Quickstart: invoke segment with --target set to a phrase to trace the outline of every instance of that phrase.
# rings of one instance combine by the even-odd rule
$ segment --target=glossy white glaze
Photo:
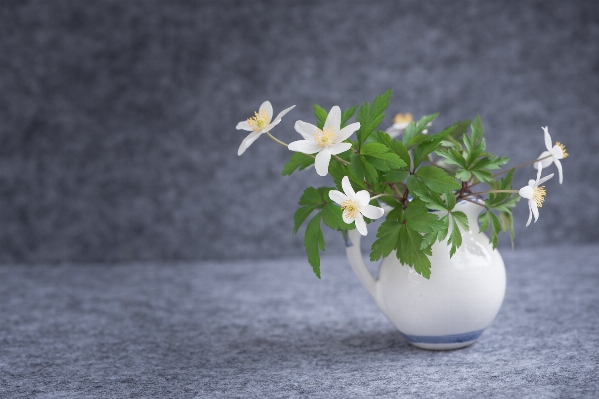
[[[485,234],[478,232],[477,216],[483,208],[477,205],[465,201],[457,205],[456,209],[466,213],[471,231],[462,233],[463,243],[452,258],[449,257],[449,248],[445,242],[435,243],[432,248],[431,266],[431,277],[429,281],[416,273],[413,268],[400,264],[394,253],[383,260],[380,266],[378,280],[374,280],[364,263],[360,249],[360,235],[356,230],[349,232],[349,238],[353,245],[347,247],[347,253],[351,266],[362,284],[374,298],[378,306],[400,332],[407,336],[416,336],[432,341],[437,337],[439,342],[420,342],[410,341],[413,345],[429,349],[454,349],[472,344],[476,339],[470,339],[459,342],[441,342],[451,340],[446,337],[483,330],[491,324],[500,309],[504,297],[506,280],[504,264],[499,252],[492,249]]]

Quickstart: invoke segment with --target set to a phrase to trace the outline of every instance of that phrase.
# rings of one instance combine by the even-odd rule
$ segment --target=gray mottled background
[[[299,138],[292,125],[298,119],[312,121],[312,104],[346,107],[364,102],[392,87],[394,92],[385,127],[395,112],[440,113],[436,129],[480,113],[486,130],[489,151],[512,157],[513,164],[529,161],[544,149],[541,126],[548,125],[553,138],[566,144],[570,157],[564,161],[565,181],[561,188],[555,178],[547,184],[548,195],[538,224],[523,229],[529,212],[523,202],[516,208],[517,247],[595,242],[599,239],[597,197],[599,134],[599,1],[522,1],[498,2],[458,1],[297,2],[231,1],[18,1],[0,2],[0,262],[96,262],[100,261],[271,257],[302,254],[302,237],[292,237],[292,216],[305,185],[329,185],[330,178],[319,178],[313,170],[282,178],[280,171],[290,152],[262,137],[240,158],[235,153],[245,133],[234,130],[237,122],[250,116],[265,99],[272,101],[276,112],[295,103],[296,107],[273,132],[286,143]],[[329,233],[327,246],[332,253],[341,252],[341,240]],[[534,174],[532,167],[517,176],[516,185],[524,185]]]

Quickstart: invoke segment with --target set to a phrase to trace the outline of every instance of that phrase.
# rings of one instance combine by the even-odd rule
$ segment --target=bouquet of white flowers
[[[410,114],[397,114],[393,125],[385,131],[377,130],[384,117],[392,92],[388,91],[369,103],[343,111],[336,105],[328,112],[318,105],[314,106],[316,125],[298,120],[294,128],[303,138],[287,144],[271,135],[271,131],[294,106],[285,109],[274,118],[271,103],[265,100],[254,116],[237,124],[237,128],[251,132],[242,142],[238,151],[239,156],[263,134],[294,152],[283,168],[283,176],[314,166],[319,176],[331,176],[335,186],[308,187],[299,200],[300,207],[294,214],[295,232],[311,216],[305,231],[304,244],[309,262],[320,279],[320,253],[325,247],[321,223],[346,235],[347,230],[356,229],[363,235],[368,234],[367,224],[387,214],[377,233],[377,239],[371,247],[370,260],[377,260],[394,252],[401,263],[412,267],[425,278],[431,278],[431,246],[436,242],[446,241],[452,256],[462,243],[462,231],[468,231],[468,221],[464,213],[453,208],[464,199],[485,208],[479,217],[480,232],[490,229],[490,241],[495,249],[500,231],[507,232],[514,238],[512,210],[521,197],[528,200],[529,214],[527,227],[534,216],[536,223],[546,192],[542,184],[554,175],[541,177],[542,170],[555,162],[561,184],[563,180],[561,160],[568,156],[564,145],[558,142],[553,145],[547,127],[543,127],[546,150],[530,162],[493,173],[508,162],[509,158],[487,153],[482,123],[478,116],[472,121],[461,121],[434,134],[428,133],[437,114],[427,115],[414,122]],[[514,170],[530,165],[537,169],[537,178],[517,191],[511,188]],[[487,184],[485,189],[475,190],[480,184]],[[350,122],[357,110],[356,122]]]

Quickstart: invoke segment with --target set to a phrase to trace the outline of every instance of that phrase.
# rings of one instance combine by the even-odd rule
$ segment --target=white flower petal
[[[332,155],[336,155],[347,151],[352,147],[352,143],[336,143],[328,146],[327,148]]]
[[[346,212],[344,212],[342,213],[342,217],[343,221],[347,224],[350,224],[355,221],[355,219],[350,217],[346,216]]]
[[[538,208],[536,203],[534,201],[530,200],[529,200],[531,204],[531,208],[535,221],[534,219],[535,224],[538,219],[539,215],[539,213]]]
[[[243,121],[239,122],[236,127],[237,130],[253,131],[253,130],[249,125],[246,119]]]
[[[367,205],[370,201],[370,196],[367,190],[361,190],[355,194],[355,199],[359,206],[361,207]]]
[[[553,177],[554,175],[555,174],[551,174],[542,178],[537,182],[536,181],[536,186],[538,186],[542,184],[546,181]]]
[[[556,145],[551,149],[551,153],[554,159],[563,159],[563,152],[560,146]]]
[[[532,219],[532,209],[530,205],[530,201],[528,205],[529,209],[529,215],[528,220],[526,226],[526,227],[531,223]]]
[[[260,112],[265,111],[267,115],[268,118],[267,119],[270,124],[271,119],[272,121],[273,109],[271,103],[268,101],[264,101],[261,105],[259,109],[259,113],[262,113]]]
[[[360,128],[360,124],[359,122],[355,122],[341,129],[335,137],[335,142],[339,143],[347,139],[348,138],[356,131]]]
[[[348,176],[344,176],[342,180],[342,187],[344,192],[350,199],[355,200],[356,194],[351,185]]]
[[[329,195],[330,199],[334,201],[335,203],[340,204],[349,199],[345,194],[337,190],[331,190],[330,192],[329,190]]]
[[[535,186],[536,188],[536,184],[539,180],[541,176],[542,170],[543,168],[541,163],[538,168],[536,181],[535,182]]]
[[[355,224],[358,231],[361,235],[366,236],[367,234],[367,229],[366,224],[361,214],[359,213],[356,215]]]
[[[542,128],[544,131],[544,139],[547,150],[547,151],[551,151],[552,149],[552,145],[551,138],[548,131],[548,127],[544,127]]]
[[[403,131],[403,129],[401,129],[395,128],[395,125],[394,125],[385,130],[385,132],[392,138],[394,138],[400,135]]]
[[[316,126],[299,120],[295,123],[294,127],[297,132],[304,137],[305,140],[310,140],[314,141],[314,136],[321,130]]]
[[[361,207],[360,208],[360,212],[365,216],[372,220],[376,220],[384,215],[384,210],[381,208],[374,206],[370,205],[366,205]]]
[[[330,161],[331,157],[331,153],[324,147],[316,156],[315,163],[315,167],[318,175],[322,176],[326,176],[328,173],[328,168]]]
[[[559,179],[559,183],[562,184],[563,180],[563,174],[561,162],[557,159],[554,160],[554,161],[558,170]]]
[[[280,121],[284,115],[285,115],[296,106],[294,105],[280,112],[279,113],[274,119],[276,121]]]
[[[333,106],[330,111],[325,122],[324,126],[324,130],[331,130],[336,133],[338,133],[340,129],[341,117],[341,109],[337,106]]]
[[[540,164],[543,168],[546,168],[552,164],[553,162],[553,157],[548,157],[550,158],[543,159],[542,161],[536,162],[534,164],[534,168],[537,170]],[[551,155],[550,151],[545,151],[541,153],[537,159],[545,158],[547,156]]]
[[[238,150],[238,156],[242,155],[245,151],[254,141],[258,139],[261,134],[260,132],[252,132],[243,140]]]
[[[260,130],[262,132],[270,132],[270,130],[280,123],[281,120],[279,118],[278,120],[274,120],[269,124]]]
[[[299,152],[306,154],[313,154],[319,152],[322,148],[313,140],[300,140],[292,142],[288,145],[288,149],[292,151]]]
[[[519,191],[519,195],[523,198],[527,199],[531,199],[533,194],[533,187],[529,186],[522,187]]]

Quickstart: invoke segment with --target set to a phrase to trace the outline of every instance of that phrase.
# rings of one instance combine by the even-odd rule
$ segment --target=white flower
[[[272,122],[273,109],[271,103],[268,101],[264,101],[261,105],[258,112],[255,112],[254,116],[238,123],[236,127],[237,130],[244,130],[252,132],[243,140],[238,150],[238,155],[242,155],[245,151],[253,142],[259,138],[262,133],[268,132],[281,121],[282,117],[296,106],[294,105],[280,112]]]
[[[317,173],[321,176],[326,176],[328,172],[328,166],[332,155],[335,155],[346,151],[350,149],[352,144],[342,142],[350,137],[354,132],[360,128],[360,122],[353,123],[340,130],[341,118],[341,109],[337,106],[333,106],[330,111],[325,122],[323,130],[311,124],[298,120],[295,124],[295,130],[303,136],[304,140],[295,141],[289,144],[289,150],[308,154],[317,153],[315,161],[315,166]]]
[[[344,222],[350,225],[354,220],[357,229],[361,235],[367,236],[367,228],[363,216],[373,220],[377,219],[383,216],[384,212],[382,208],[370,205],[370,196],[366,190],[355,193],[351,185],[347,176],[342,179],[342,187],[345,193],[335,190],[330,190],[329,195],[330,199],[340,205],[343,211],[342,217]]]
[[[399,113],[395,115],[392,126],[388,128],[385,132],[392,138],[399,136],[407,127],[413,120],[413,116],[409,113],[403,114]]]
[[[543,186],[538,186],[551,178],[555,175],[551,174],[542,178],[540,178],[543,167],[541,164],[538,168],[537,176],[537,180],[529,180],[528,185],[519,190],[519,195],[528,200],[529,216],[526,226],[530,224],[533,215],[535,216],[535,224],[539,215],[538,208],[542,207],[542,205],[546,192]]]
[[[551,137],[548,132],[548,127],[543,127],[544,133],[544,138],[547,151],[545,151],[536,159],[540,159],[549,156],[549,158],[539,161],[534,164],[535,169],[539,169],[539,165],[540,167],[545,168],[549,166],[553,163],[555,163],[558,170],[559,176],[559,181],[562,185],[563,177],[562,166],[560,160],[569,157],[565,147],[562,143],[558,142],[553,146],[552,145]]]

